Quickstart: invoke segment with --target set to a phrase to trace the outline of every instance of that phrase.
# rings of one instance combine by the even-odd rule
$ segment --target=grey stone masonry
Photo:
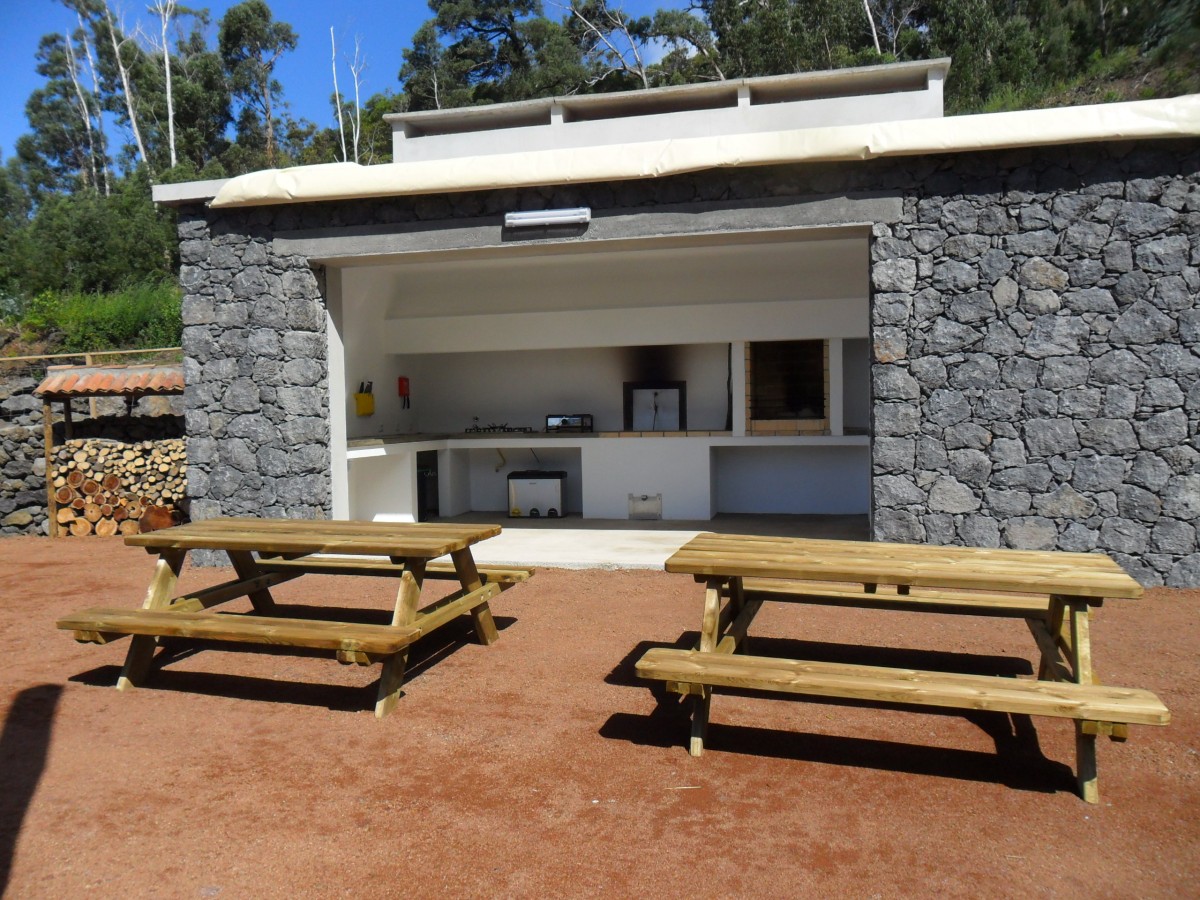
[[[1194,140],[1147,145],[1092,146],[1015,154],[946,158],[925,185],[909,194],[901,223],[875,226],[872,259],[874,362],[874,537],[883,540],[1107,552],[1144,584],[1193,585],[1200,583],[1200,446],[1200,153]],[[899,286],[894,273],[905,264],[916,268],[915,280]],[[901,457],[890,451],[901,441],[913,447],[914,454]],[[909,376],[918,388],[898,390]]]
[[[329,412],[324,308],[320,275],[304,257],[276,256],[267,224],[276,210],[255,210],[223,219],[201,208],[180,209],[178,230],[180,238],[186,423],[189,467],[188,492],[191,518],[199,520],[219,515],[307,518],[325,518],[330,512]]]
[[[840,163],[715,170],[659,179],[218,211],[198,206],[180,209],[189,478],[193,518],[225,514],[319,517],[330,514],[329,410],[322,272],[303,256],[277,252],[275,238],[315,230],[403,234],[406,240],[436,244],[451,219],[493,230],[508,210],[588,206],[599,225],[654,221],[677,230],[714,207],[748,210],[797,198],[895,197],[900,218],[876,223],[871,242],[873,534],[879,540],[1107,551],[1146,584],[1200,584],[1197,515],[1200,511],[1200,301],[1200,141],[1184,139]]]

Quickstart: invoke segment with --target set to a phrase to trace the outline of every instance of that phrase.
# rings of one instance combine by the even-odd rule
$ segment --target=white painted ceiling
[[[759,235],[729,235],[564,245],[518,246],[469,252],[415,254],[374,266],[360,264],[343,270],[343,296],[351,301],[386,305],[388,318],[404,319],[563,310],[610,309],[792,300],[865,300],[868,288],[868,243],[864,233],[827,232]]]

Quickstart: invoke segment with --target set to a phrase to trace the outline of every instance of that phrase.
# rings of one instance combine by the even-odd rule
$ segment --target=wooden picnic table
[[[1077,780],[1082,798],[1097,803],[1095,743],[1099,734],[1124,741],[1129,724],[1167,724],[1170,714],[1158,698],[1148,691],[1100,685],[1092,659],[1089,616],[1106,598],[1135,599],[1143,593],[1139,585],[1106,555],[824,540],[744,535],[701,534],[683,546],[664,563],[667,572],[690,574],[707,586],[699,642],[694,650],[651,648],[636,665],[639,676],[667,681],[670,690],[693,697],[691,755],[702,755],[713,685],[826,697],[1064,717],[1076,721]],[[1040,661],[1036,679],[1022,679],[751,656],[745,654],[749,627],[763,603],[769,600],[880,609],[1024,618],[1037,645]]]
[[[479,642],[490,645],[498,638],[488,601],[504,589],[531,576],[533,569],[476,566],[470,546],[501,533],[500,525],[419,524],[244,518],[213,518],[125,538],[127,544],[142,547],[159,557],[141,609],[95,607],[60,619],[57,627],[73,631],[77,640],[102,644],[131,634],[132,639],[117,687],[123,691],[141,682],[147,673],[159,638],[191,638],[332,650],[343,664],[383,664],[375,713],[380,719],[396,706],[410,644],[461,614],[470,613]],[[390,625],[280,617],[270,588],[309,573],[399,578],[399,586]],[[188,552],[196,550],[225,550],[237,575],[236,579],[176,597],[176,583]],[[459,591],[420,607],[421,589],[426,578],[458,580]],[[212,606],[248,596],[254,614],[240,615],[211,611]]]

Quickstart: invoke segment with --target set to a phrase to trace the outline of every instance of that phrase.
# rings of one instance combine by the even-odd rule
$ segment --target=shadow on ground
[[[146,682],[140,689],[172,691],[268,702],[324,707],[334,711],[358,712],[374,709],[378,686],[377,678],[365,687],[336,684],[341,667],[336,664],[331,651],[172,638],[166,640],[156,655]],[[205,672],[177,668],[191,657],[210,652],[244,654],[248,657],[281,656],[321,658],[329,662],[329,681],[316,683],[266,678],[253,675]],[[462,616],[412,644],[405,670],[404,684],[418,683],[425,672],[476,639],[470,616]],[[392,620],[390,611],[279,603],[275,614],[291,618],[334,618],[341,621],[368,624],[387,624]],[[110,689],[114,688],[121,669],[118,665],[105,665],[71,676],[70,681]],[[511,617],[493,616],[497,629],[502,632],[518,620]],[[372,666],[378,675],[379,665]]]
[[[4,896],[8,885],[17,843],[24,819],[46,764],[54,718],[63,689],[60,685],[44,684],[24,689],[18,693],[9,709],[0,738],[0,896]]]
[[[1021,790],[1049,793],[1076,790],[1072,768],[1044,757],[1030,716],[984,711],[946,709],[919,705],[805,696],[717,687],[713,696],[769,697],[775,701],[891,711],[910,711],[932,716],[961,718],[975,725],[994,742],[996,753],[833,735],[809,734],[710,721],[705,742],[706,751],[773,757],[819,763],[997,783]],[[753,653],[775,657],[1001,676],[1029,675],[1033,668],[1027,660],[1001,656],[941,652],[916,649],[871,647],[754,637]],[[691,700],[667,691],[664,682],[637,678],[635,664],[651,647],[694,648],[700,635],[686,631],[672,644],[640,642],[606,677],[606,683],[649,690],[658,702],[650,714],[614,713],[600,729],[601,737],[649,746],[686,748],[690,732]]]

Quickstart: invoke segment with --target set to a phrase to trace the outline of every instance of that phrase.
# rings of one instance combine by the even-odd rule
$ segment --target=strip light
[[[516,212],[505,213],[504,227],[514,228],[546,226],[575,225],[590,223],[591,211],[589,207],[571,208]]]

